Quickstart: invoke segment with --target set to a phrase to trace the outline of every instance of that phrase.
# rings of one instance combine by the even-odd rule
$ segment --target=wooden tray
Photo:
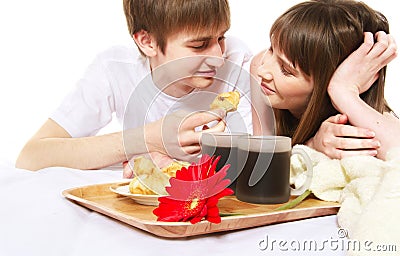
[[[291,221],[320,216],[336,214],[339,208],[339,204],[335,203],[322,201],[314,198],[308,198],[295,208],[283,211],[274,211],[274,209],[280,205],[270,205],[252,204],[239,201],[233,196],[224,197],[220,200],[218,205],[221,213],[239,213],[244,215],[227,216],[221,218],[221,223],[215,224],[206,221],[202,221],[194,225],[188,222],[162,222],[156,221],[156,217],[152,212],[156,206],[149,206],[138,204],[130,198],[116,194],[110,190],[110,186],[127,184],[125,182],[100,184],[74,188],[63,191],[63,195],[74,202],[88,208],[158,236],[165,237],[185,237],[217,232],[249,228],[271,224]]]

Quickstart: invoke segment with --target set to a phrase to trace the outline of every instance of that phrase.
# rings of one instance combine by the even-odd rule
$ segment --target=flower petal
[[[221,218],[218,214],[218,216],[212,217],[207,217],[206,220],[212,223],[216,223],[217,224],[221,222]]]
[[[214,206],[216,207],[209,207],[207,213],[207,218],[210,217],[214,217],[219,216],[219,211],[218,207]]]
[[[217,223],[221,221],[217,204],[219,199],[224,196],[233,194],[233,190],[225,188],[230,184],[230,180],[225,178],[229,165],[224,166],[216,174],[215,169],[220,157],[211,157],[207,155],[203,155],[198,164],[192,163],[189,167],[184,167],[176,173],[176,177],[170,179],[170,186],[165,188],[170,195],[158,199],[160,203],[158,207],[152,211],[158,217],[157,220],[164,221],[189,221],[193,224],[199,222],[205,218],[210,222]]]

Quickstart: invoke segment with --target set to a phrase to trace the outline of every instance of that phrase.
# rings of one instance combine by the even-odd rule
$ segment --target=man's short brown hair
[[[210,31],[215,32],[224,27],[230,28],[230,13],[228,0],[123,0],[123,4],[129,32],[132,37],[136,33],[142,30],[146,31],[156,38],[155,39],[162,52],[165,53],[166,41],[169,36],[175,33],[183,31],[198,33],[205,31]]]

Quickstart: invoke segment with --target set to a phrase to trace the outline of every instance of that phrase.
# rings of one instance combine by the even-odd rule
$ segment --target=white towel
[[[323,154],[303,145],[294,146],[304,149],[309,155],[313,162],[314,168],[314,174],[310,189],[320,200],[341,202],[341,206],[337,216],[339,227],[347,230],[349,239],[360,242],[364,246],[359,250],[350,250],[348,255],[400,255],[400,148],[392,149],[387,155],[387,160],[383,161],[371,156],[360,156],[348,157],[341,160],[330,159]],[[305,166],[300,156],[293,154],[291,164],[291,183],[298,187],[304,179]],[[392,250],[396,249],[397,252],[379,251],[375,249],[390,248]]]

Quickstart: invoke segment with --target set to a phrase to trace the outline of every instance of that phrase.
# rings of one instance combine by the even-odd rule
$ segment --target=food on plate
[[[212,109],[223,109],[227,112],[236,111],[239,103],[240,97],[240,93],[237,91],[232,91],[230,92],[225,92],[218,95],[211,104],[210,107]]]
[[[129,185],[129,189],[130,193],[134,194],[153,195],[167,195],[165,187],[169,185],[169,177],[175,177],[176,173],[180,169],[185,166],[189,166],[189,163],[180,161],[175,161],[160,170],[150,159],[143,157],[139,157],[134,159],[134,164],[133,168],[135,176],[131,181]]]
[[[171,177],[175,177],[176,176],[176,172],[182,168],[183,167],[187,167],[191,164],[190,163],[182,161],[173,161],[172,163],[165,167],[160,170],[165,173],[169,176]]]
[[[151,195],[155,195],[156,193],[149,189],[140,182],[140,180],[144,178],[142,175],[142,177],[138,176],[135,176],[131,181],[129,184],[129,189],[130,193],[134,194]]]

